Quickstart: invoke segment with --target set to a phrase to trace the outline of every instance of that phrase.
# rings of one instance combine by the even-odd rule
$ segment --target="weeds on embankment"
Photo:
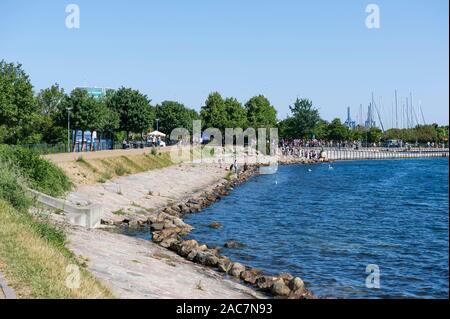
[[[115,156],[112,152],[110,157],[94,159],[86,159],[80,156],[76,161],[59,163],[59,165],[71,179],[75,184],[85,184],[106,183],[107,181],[117,177],[144,172],[151,170],[164,168],[174,164],[170,157],[170,153],[157,153],[154,149],[146,154],[132,155],[123,155]]]
[[[71,183],[63,171],[33,152],[15,147],[0,145],[0,270],[5,274],[7,281],[21,298],[107,298],[112,297],[111,293],[101,284],[78,262],[73,254],[66,247],[66,237],[64,232],[47,221],[33,217],[29,214],[28,210],[34,202],[27,194],[27,188],[30,187],[54,196],[59,196],[71,188]],[[73,289],[66,282],[69,275],[67,271],[69,265],[79,270],[79,288]]]

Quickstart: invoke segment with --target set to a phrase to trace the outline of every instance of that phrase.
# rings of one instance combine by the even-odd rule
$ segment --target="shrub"
[[[31,203],[31,199],[26,194],[26,183],[24,179],[15,171],[14,171],[9,163],[4,161],[0,161],[0,198],[6,201],[12,205],[15,209],[22,211],[27,209]]]
[[[60,196],[71,189],[72,185],[69,179],[61,169],[50,162],[40,157],[39,153],[24,148],[12,146],[0,145],[0,161],[2,162],[11,163],[12,170],[17,172],[27,180],[31,188],[42,192],[52,196]]]

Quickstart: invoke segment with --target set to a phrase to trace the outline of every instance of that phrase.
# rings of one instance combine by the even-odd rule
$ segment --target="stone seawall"
[[[220,254],[220,247],[209,247],[194,240],[184,240],[183,238],[194,229],[183,221],[184,216],[194,213],[199,213],[206,207],[210,206],[229,194],[237,186],[245,182],[259,171],[257,166],[251,166],[247,171],[239,173],[235,178],[226,181],[218,185],[211,191],[200,194],[178,203],[174,203],[162,209],[157,213],[146,219],[131,220],[125,219],[114,225],[125,224],[129,227],[147,227],[152,234],[153,242],[174,252],[192,262],[213,268],[220,272],[236,278],[260,291],[268,293],[277,298],[304,299],[311,299],[316,297],[305,287],[303,280],[288,273],[282,273],[277,276],[266,275],[260,270],[234,262],[227,257]],[[110,221],[102,221],[107,225],[112,225]]]

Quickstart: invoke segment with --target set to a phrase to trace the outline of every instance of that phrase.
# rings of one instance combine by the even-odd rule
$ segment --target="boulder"
[[[182,243],[181,246],[180,250],[178,252],[181,256],[185,257],[189,255],[190,252],[198,247],[198,243],[194,240],[187,240]]]
[[[259,276],[256,281],[256,285],[259,289],[267,291],[271,290],[272,287],[274,282],[274,278],[269,276]]]
[[[181,212],[182,214],[186,214],[190,213],[190,208],[185,204],[181,204],[183,205],[180,205]]]
[[[225,248],[232,249],[236,249],[240,247],[244,246],[244,245],[233,240],[229,240],[231,241],[227,241],[224,245]]]
[[[229,272],[230,275],[237,278],[240,278],[241,273],[245,271],[245,266],[239,263],[234,263]]]
[[[223,227],[222,224],[216,221],[208,225],[209,228],[218,229],[222,227]]]
[[[171,247],[171,245],[179,241],[175,238],[167,238],[163,240],[160,244],[160,246],[165,247],[163,248],[167,248]]]
[[[173,224],[177,227],[178,227],[182,228],[186,226],[186,225],[182,219],[175,217],[172,222],[173,222]]]
[[[174,228],[176,227],[173,222],[169,220],[165,220],[164,225],[164,227],[165,229]]]
[[[219,271],[224,273],[228,273],[233,265],[233,264],[229,259],[225,257],[220,257],[222,258],[219,258],[217,265]]]
[[[182,230],[181,229],[174,227],[170,227],[172,228],[165,228],[161,231],[160,232],[160,236],[163,238],[173,237],[177,237],[178,233]]]
[[[247,271],[243,271],[240,275],[240,278],[245,282],[251,284],[255,284],[257,279],[256,275],[251,271],[249,270],[245,270]]]
[[[160,231],[164,229],[164,224],[162,223],[152,223],[151,228],[150,226],[151,231]]]
[[[177,216],[178,214],[179,213],[172,208],[167,208],[163,211],[167,214],[173,216]]]
[[[194,261],[196,258],[198,251],[195,249],[193,249],[187,256],[186,258],[190,261]]]
[[[207,256],[204,265],[211,267],[216,267],[218,264],[219,258],[216,256],[212,254],[207,254]]]
[[[293,278],[289,283],[288,286],[291,290],[295,292],[300,291],[304,291],[305,286],[303,281],[301,278],[295,277],[297,278]]]
[[[287,297],[290,295],[291,291],[282,278],[280,278],[274,282],[271,289],[271,293],[275,296],[278,296]]]
[[[198,251],[194,259],[194,261],[200,264],[205,265],[206,263],[207,258],[209,254],[201,251]]]
[[[288,273],[281,273],[277,276],[282,279],[283,279],[286,284],[287,284],[293,279],[295,278],[290,274]]]

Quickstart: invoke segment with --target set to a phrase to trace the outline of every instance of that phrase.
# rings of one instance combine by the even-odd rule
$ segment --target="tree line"
[[[122,87],[117,90],[108,90],[102,98],[94,98],[84,89],[79,88],[67,93],[57,83],[35,94],[29,76],[25,73],[20,64],[8,63],[2,59],[0,63],[0,143],[15,144],[58,144],[67,142],[68,122],[70,112],[70,129],[80,131],[83,144],[85,140],[84,131],[97,132],[98,137],[102,136],[117,140],[142,139],[147,132],[156,128],[169,135],[174,128],[182,127],[192,131],[192,120],[201,120],[203,128],[215,127],[224,132],[225,128],[268,128],[279,127],[279,138],[313,139],[340,141],[366,141],[371,143],[389,139],[401,139],[408,142],[441,142],[448,138],[448,127],[440,127],[436,124],[418,127],[406,130],[392,129],[384,133],[378,128],[365,129],[361,127],[351,130],[338,119],[327,122],[321,118],[318,110],[309,99],[297,99],[290,107],[290,114],[286,119],[278,121],[276,109],[264,95],[256,95],[243,104],[233,97],[222,97],[220,93],[214,92],[210,94],[199,112],[176,101],[167,101],[154,105],[149,97],[135,89]],[[86,148],[93,148],[92,138],[90,144]]]

